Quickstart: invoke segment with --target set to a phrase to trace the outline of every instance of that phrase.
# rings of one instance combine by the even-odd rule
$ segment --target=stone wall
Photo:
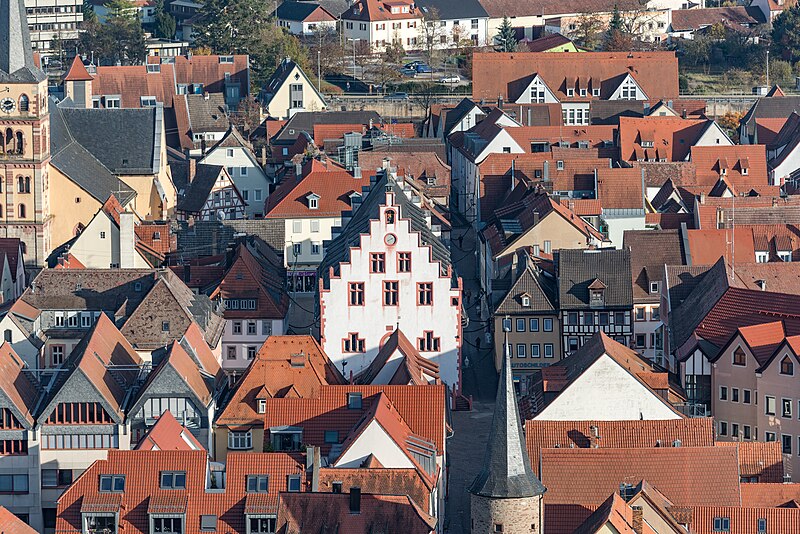
[[[513,499],[498,499],[471,495],[471,534],[488,534],[497,532],[495,525],[502,524],[502,533],[507,534],[542,534],[543,509],[541,496]]]

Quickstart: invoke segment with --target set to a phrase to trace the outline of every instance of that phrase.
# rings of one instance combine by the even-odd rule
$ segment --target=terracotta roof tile
[[[735,192],[737,196],[748,192],[751,188],[769,185],[768,178],[765,145],[747,145],[715,146],[697,146],[691,147],[691,160],[694,164],[696,169],[696,183],[700,185],[713,186],[720,178],[721,172],[725,172],[725,178],[736,188]],[[747,174],[742,174],[746,168]]]
[[[743,483],[740,487],[742,502],[742,506],[747,507],[769,508],[782,507],[794,507],[794,502],[800,502],[800,484],[796,483],[762,483]]]
[[[542,448],[641,448],[670,447],[676,439],[685,447],[705,447],[714,445],[714,426],[712,418],[686,418],[670,420],[593,421],[557,421],[529,420],[525,421],[525,435],[528,452],[535,473],[539,475],[539,461]],[[596,427],[599,438],[595,438],[593,427]]]
[[[440,383],[438,364],[423,357],[416,348],[398,328],[383,343],[378,353],[369,366],[353,378],[354,382],[364,384],[378,384],[382,383],[397,385],[407,384],[422,385],[433,382]],[[398,357],[402,360],[399,364],[388,366],[389,362],[394,362]]]
[[[753,441],[731,442],[720,441],[715,445],[725,447],[734,447],[738,450],[739,472],[741,477],[757,477],[760,483],[776,483],[783,482],[784,467],[780,444],[776,442],[759,442]]]
[[[374,494],[408,495],[419,505],[426,509],[430,498],[431,490],[426,484],[422,476],[416,469],[394,468],[321,468],[319,474],[319,492],[333,492],[333,482],[342,482],[342,493],[349,493],[351,487],[359,487],[363,493]]]
[[[6,508],[0,505],[0,525],[2,525],[2,530],[4,534],[36,534],[36,531],[31,527],[26,524],[20,519]]]
[[[313,137],[314,141],[317,146],[322,146],[326,140],[342,140],[345,133],[356,132],[362,134],[364,134],[366,130],[365,126],[361,124],[314,124]]]
[[[316,397],[321,387],[327,384],[344,384],[345,380],[324,353],[316,340],[310,336],[270,336],[264,343],[245,373],[238,381],[232,397],[218,415],[217,425],[238,425],[247,424],[260,426],[263,422],[263,417],[257,413],[256,399],[262,390],[271,397],[284,397],[291,388],[301,397]]]
[[[34,424],[34,413],[40,394],[37,383],[32,376],[23,371],[25,364],[21,357],[14,351],[10,343],[4,341],[0,346],[0,389],[9,401],[16,409],[15,416],[25,428],[32,428]]]
[[[184,427],[180,424],[171,412],[167,410],[162,414],[135,447],[135,450],[197,450],[204,449],[203,445]]]
[[[718,505],[739,506],[740,500],[738,468],[736,450],[725,447],[664,447],[660,448],[636,449],[601,448],[597,449],[542,449],[542,481],[548,490],[544,495],[545,531],[549,534],[571,533],[598,507],[612,494],[619,490],[620,483],[636,484],[644,478],[677,506],[700,505]]]
[[[703,132],[713,121],[701,119],[685,119],[677,117],[644,117],[640,118],[626,117],[621,117],[619,127],[619,142],[621,158],[627,161],[657,161],[664,158],[668,162],[674,162],[686,160],[692,146]],[[644,146],[644,143],[651,143],[649,147]]]
[[[342,167],[330,160],[321,161],[313,158],[304,166],[302,179],[289,176],[280,184],[275,192],[269,196],[266,205],[266,218],[319,217],[340,217],[343,212],[352,209],[349,195],[354,192],[361,193],[362,187],[369,185],[369,177],[358,179]],[[318,194],[318,208],[314,209],[309,208],[308,195]]]
[[[278,513],[278,532],[324,532],[334,524],[340,532],[402,532],[410,534],[431,534],[435,529],[437,521],[421,509],[407,496],[372,495],[362,494],[360,498],[360,513],[350,513],[350,494],[315,493],[293,493],[281,495]]]
[[[766,521],[766,532],[777,534],[789,534],[800,532],[800,509],[794,508],[752,508],[725,506],[715,506],[696,506],[690,507],[690,531],[694,534],[712,534],[720,531],[714,528],[714,519],[724,517],[729,519],[729,530],[725,531],[734,534],[752,534],[758,531],[758,522],[762,519]]]
[[[678,95],[677,60],[673,52],[638,52],[634,54],[609,52],[586,52],[577,54],[566,52],[492,53],[476,53],[473,58],[473,98],[493,101],[500,96],[505,100],[511,102],[516,100],[537,73],[562,102],[574,98],[566,96],[566,85],[570,79],[573,85],[579,76],[602,89],[600,98],[608,99],[629,72],[650,99],[673,99]],[[570,12],[593,11],[590,3],[583,2]],[[510,2],[507,11],[514,12],[526,3]],[[549,6],[530,6],[530,12],[538,13]],[[574,97],[575,100],[590,101],[591,97]],[[496,7],[497,2],[489,2],[490,12]],[[609,4],[609,13],[613,8],[613,4]]]
[[[637,168],[615,168],[598,168],[597,173],[597,195],[603,209],[644,209],[645,196],[642,187],[642,171]]]
[[[781,130],[787,119],[785,116],[781,118],[755,118],[757,141],[761,144],[770,144],[777,136],[779,131]]]
[[[345,12],[341,14],[341,19],[348,20],[376,21],[419,19],[421,16],[421,11],[416,7],[414,3],[408,0],[359,0],[348,8]],[[404,13],[400,12],[392,13],[392,6],[404,6],[408,10]]]
[[[78,53],[75,57],[67,73],[63,79],[63,81],[91,81],[93,78],[88,72],[83,63],[81,56]]]

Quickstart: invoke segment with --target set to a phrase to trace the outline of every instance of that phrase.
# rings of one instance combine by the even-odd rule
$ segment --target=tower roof
[[[469,491],[476,495],[495,498],[518,498],[542,495],[547,490],[533,473],[525,444],[513,381],[508,353],[507,349],[501,371],[492,424],[486,455],[482,470],[473,483]]]
[[[84,65],[80,55],[76,55],[70,68],[64,77],[64,81],[90,81],[94,79],[89,73]]]
[[[24,1],[25,0],[0,0],[0,35],[8,36],[0,41],[0,82],[10,83],[41,82],[47,77],[34,63]]]

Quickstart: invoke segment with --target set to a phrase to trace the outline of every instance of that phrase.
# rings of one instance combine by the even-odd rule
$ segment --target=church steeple
[[[516,498],[537,496],[545,493],[545,488],[532,471],[524,439],[511,370],[507,339],[504,342],[504,359],[501,371],[491,430],[483,469],[471,486],[470,492],[475,495],[496,498]]]
[[[0,83],[41,82],[47,77],[34,63],[24,0],[0,0],[0,36],[4,36],[0,41]]]

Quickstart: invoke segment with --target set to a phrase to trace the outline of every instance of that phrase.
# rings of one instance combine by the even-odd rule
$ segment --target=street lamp
[[[360,38],[347,38],[348,41],[352,41],[353,43],[353,81],[355,85],[356,75],[356,42],[363,40]]]

